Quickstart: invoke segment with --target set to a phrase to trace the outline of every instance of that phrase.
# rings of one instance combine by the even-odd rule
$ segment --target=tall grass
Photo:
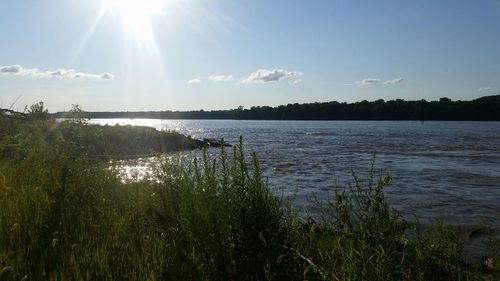
[[[153,271],[148,253],[156,248],[152,228],[145,219],[141,219],[138,206],[131,204],[137,200],[131,192],[129,187],[123,185],[114,172],[105,169],[104,163],[99,163],[83,154],[76,154],[75,145],[63,139],[53,142],[46,141],[46,131],[31,130],[19,150],[9,153],[9,158],[4,158],[0,166],[0,237],[0,250],[2,274],[0,279],[11,280],[67,280],[132,280],[141,279]],[[135,235],[130,232],[142,229]]]
[[[378,179],[372,176],[364,182],[353,174],[353,185],[333,195],[321,208],[320,220],[303,220],[290,206],[290,202],[272,193],[264,181],[257,157],[253,154],[249,163],[244,154],[242,141],[229,152],[222,147],[219,159],[211,159],[205,150],[202,159],[180,160],[166,160],[160,164],[152,164],[152,175],[134,182],[123,182],[115,169],[109,169],[109,163],[94,157],[91,146],[82,145],[83,134],[91,134],[94,127],[83,124],[72,125],[73,137],[54,133],[53,121],[41,120],[28,123],[0,118],[0,232],[0,280],[499,280],[499,272],[467,263],[462,252],[463,241],[456,231],[441,224],[424,229],[416,222],[405,222],[387,205],[383,191],[391,180],[388,176]]]
[[[151,199],[151,206],[158,222],[158,228],[167,240],[173,241],[168,256],[168,265],[167,276],[171,275],[192,280],[261,280],[272,279],[279,273],[277,259],[283,251],[282,245],[286,242],[287,232],[281,200],[269,191],[263,181],[257,159],[254,154],[251,169],[245,163],[243,151],[240,145],[234,148],[232,160],[228,161],[226,153],[223,148],[219,162],[211,161],[205,151],[201,164],[196,160],[190,163],[165,163],[156,169],[155,178],[159,182],[154,185],[154,195]]]
[[[306,231],[297,232],[298,237],[296,241],[303,256],[311,257],[310,265],[306,270],[308,278],[314,276],[320,280],[495,280],[499,277],[498,272],[485,273],[484,267],[478,264],[471,264],[462,249],[468,238],[456,228],[444,225],[442,221],[436,221],[433,225],[424,227],[419,222],[417,217],[413,222],[404,221],[398,212],[389,207],[383,191],[393,181],[388,175],[376,179],[372,171],[364,182],[353,173],[353,184],[337,192],[325,203],[321,203],[319,222],[312,221],[307,224]]]

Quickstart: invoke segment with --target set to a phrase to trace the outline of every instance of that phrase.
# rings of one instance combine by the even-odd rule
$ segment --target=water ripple
[[[126,124],[150,126],[163,130],[173,130],[198,138],[222,138],[231,143],[236,143],[240,136],[244,137],[246,148],[257,152],[272,189],[293,194],[297,204],[313,209],[308,203],[311,195],[326,196],[334,188],[333,181],[343,184],[350,182],[351,168],[363,176],[367,174],[374,159],[377,174],[389,173],[394,179],[394,184],[385,190],[391,206],[410,216],[415,213],[425,220],[440,217],[462,224],[475,224],[486,221],[500,226],[500,122],[425,122],[361,121],[244,121],[220,120],[183,120],[115,119],[111,120],[92,120],[92,122],[102,124]],[[210,152],[215,155],[219,152],[215,149]]]

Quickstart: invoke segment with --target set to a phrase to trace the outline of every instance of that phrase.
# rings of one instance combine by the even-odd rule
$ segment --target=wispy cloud
[[[290,71],[282,69],[275,69],[271,70],[265,69],[260,69],[243,78],[236,77],[232,75],[211,75],[207,77],[197,77],[186,82],[189,84],[198,84],[204,81],[220,82],[241,81],[241,83],[264,83],[277,82],[289,78],[295,78],[292,83],[295,85],[301,83],[302,79],[299,78],[304,74],[302,72],[294,71]]]
[[[479,92],[483,92],[490,91],[493,89],[490,87],[482,87],[478,89]]]
[[[387,85],[398,84],[400,83],[405,79],[401,77],[397,78],[391,80],[388,80],[384,81],[384,84]]]
[[[233,81],[234,79],[235,78],[231,75],[212,75],[207,78],[211,81],[218,82],[222,82]]]
[[[104,73],[100,75],[99,78],[102,79],[106,80],[113,79],[114,79],[114,75],[110,73]],[[78,75],[82,74],[80,73],[81,74],[76,74]]]
[[[0,67],[0,73],[3,74],[17,74],[22,73],[23,69],[20,65],[11,65],[9,66],[4,66]]]
[[[366,78],[359,81],[356,81],[352,83],[346,83],[343,85],[347,86],[360,85],[365,85],[365,86],[383,83],[385,85],[392,85],[401,83],[404,79],[403,77],[383,81],[381,78]]]
[[[260,69],[250,74],[248,77],[247,77],[242,80],[243,83],[265,83],[281,81],[281,80],[294,77],[299,77],[303,75],[301,72],[284,70],[285,69],[275,69],[271,70],[265,69]]]
[[[20,65],[9,65],[5,66],[0,66],[0,75],[10,75],[25,76],[37,78],[68,78],[81,79],[88,78],[104,80],[109,80],[114,79],[114,75],[110,73],[93,74],[89,73],[79,72],[73,69],[67,69],[45,70],[41,70],[37,68],[25,68]]]
[[[355,82],[355,84],[368,85],[376,84],[380,82],[382,80],[379,78],[366,78],[359,81]]]
[[[197,78],[193,78],[195,79],[192,79],[186,82],[189,84],[198,84],[202,82],[201,79]]]

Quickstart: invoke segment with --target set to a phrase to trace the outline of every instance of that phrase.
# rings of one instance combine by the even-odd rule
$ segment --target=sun
[[[167,0],[105,0],[106,9],[115,10],[121,15],[124,25],[132,29],[139,35],[149,32],[150,26],[151,17],[157,14],[161,13],[165,6]]]

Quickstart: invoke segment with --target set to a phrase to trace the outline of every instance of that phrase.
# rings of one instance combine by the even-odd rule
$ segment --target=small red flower
[[[348,220],[348,214],[346,212],[342,212],[340,216],[340,220],[344,223],[346,223]]]

